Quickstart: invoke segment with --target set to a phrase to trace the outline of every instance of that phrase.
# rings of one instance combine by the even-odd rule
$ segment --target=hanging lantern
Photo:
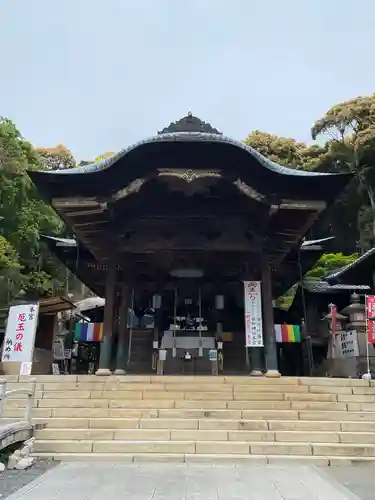
[[[152,300],[152,308],[155,310],[157,310],[161,308],[162,302],[162,296],[159,294],[154,294]]]
[[[224,295],[216,295],[215,298],[215,306],[216,310],[223,310],[224,308]]]

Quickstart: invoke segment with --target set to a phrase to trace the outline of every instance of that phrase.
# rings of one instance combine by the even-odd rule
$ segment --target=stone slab
[[[141,454],[135,463],[121,463],[121,459],[114,463],[103,462],[97,463],[64,463],[52,469],[7,498],[7,500],[59,500],[63,498],[78,500],[101,500],[127,498],[135,500],[262,500],[361,500],[323,469],[299,464],[264,465],[254,457],[253,462],[236,460],[232,463],[211,464],[207,455],[207,463],[143,463]],[[367,488],[373,490],[369,482]],[[366,500],[374,497],[361,497]]]

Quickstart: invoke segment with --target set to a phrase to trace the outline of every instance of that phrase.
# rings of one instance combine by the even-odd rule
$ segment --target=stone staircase
[[[231,462],[249,460],[262,463],[272,463],[286,460],[311,461],[318,465],[332,465],[357,461],[375,462],[375,383],[360,380],[317,378],[285,378],[275,379],[228,376],[224,377],[164,376],[122,376],[98,377],[92,376],[39,376],[33,410],[34,422],[40,424],[36,433],[36,456],[58,460],[135,461],[227,461]],[[23,418],[25,399],[8,399],[4,411],[5,423]],[[27,387],[27,378],[9,376],[9,387]]]

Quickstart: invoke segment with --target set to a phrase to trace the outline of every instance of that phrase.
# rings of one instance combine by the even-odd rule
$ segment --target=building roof
[[[358,285],[346,284],[330,285],[327,281],[315,280],[304,280],[299,283],[292,303],[289,309],[290,315],[296,320],[304,315],[305,304],[309,304],[310,301],[319,304],[323,310],[328,310],[328,304],[331,302],[335,303],[338,307],[340,309],[348,304],[349,297],[353,293],[365,294],[369,291],[369,287],[365,285]]]
[[[156,135],[142,140],[125,148],[121,151],[98,162],[69,169],[39,171],[30,171],[29,175],[46,197],[66,196],[65,187],[69,184],[70,196],[83,195],[106,195],[119,188],[119,183],[125,185],[137,178],[143,178],[151,168],[163,168],[170,166],[181,168],[191,168],[197,164],[206,169],[233,169],[234,165],[242,170],[241,178],[246,181],[252,179],[254,188],[269,194],[273,193],[275,182],[280,193],[286,196],[293,195],[294,189],[290,183],[298,182],[301,195],[310,193],[311,197],[317,199],[335,197],[338,186],[344,187],[352,174],[325,173],[306,171],[280,165],[266,158],[250,146],[223,135],[216,129],[194,116],[189,115],[171,124]]]
[[[370,286],[364,285],[341,284],[331,285],[326,281],[304,280],[301,284],[304,289],[311,293],[318,293],[327,294],[327,293],[331,294],[350,291],[368,291]]]
[[[362,255],[353,262],[347,265],[335,272],[330,274],[327,278],[327,281],[332,284],[345,283],[361,284],[366,285],[372,288],[374,287],[373,276],[375,269],[375,247],[374,247]]]
[[[171,268],[192,259],[192,265],[204,267],[207,279],[231,278],[259,272],[259,263],[255,262],[261,252],[266,253],[281,291],[282,285],[288,282],[290,287],[298,279],[300,271],[306,271],[322,249],[320,239],[309,243],[301,242],[310,229],[340,193],[351,178],[351,174],[333,174],[309,172],[279,165],[267,159],[251,147],[222,135],[210,125],[189,114],[157,134],[97,163],[66,170],[35,172],[28,172],[38,189],[75,233],[76,243],[71,239],[50,239],[49,243],[62,258],[69,258],[71,271],[75,265],[77,276],[87,284],[87,276],[105,265],[115,249],[120,252],[130,280],[140,277],[145,280],[170,272]],[[84,271],[72,258],[74,253],[77,261],[86,257],[92,269]]]

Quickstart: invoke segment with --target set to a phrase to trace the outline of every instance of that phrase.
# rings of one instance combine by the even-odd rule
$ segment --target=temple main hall
[[[154,369],[160,373],[248,373],[253,375],[280,376],[280,355],[278,345],[281,339],[303,345],[303,320],[283,329],[284,320],[275,309],[274,302],[309,270],[320,257],[322,248],[319,241],[309,241],[310,233],[351,179],[350,175],[310,172],[282,166],[267,159],[252,148],[225,136],[212,126],[189,113],[186,117],[172,123],[152,137],[141,141],[100,162],[65,170],[28,172],[39,192],[54,208],[66,225],[70,238],[47,237],[48,244],[64,264],[95,293],[106,299],[102,316],[92,320],[102,323],[103,337],[100,344],[98,375],[133,373],[148,373]]]

